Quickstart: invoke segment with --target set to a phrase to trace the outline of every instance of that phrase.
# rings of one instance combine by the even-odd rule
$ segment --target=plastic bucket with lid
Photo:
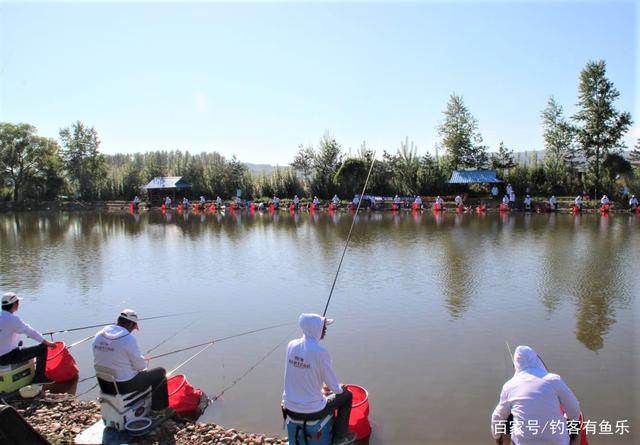
[[[79,370],[75,361],[71,354],[69,352],[64,342],[59,341],[55,343],[55,347],[48,350],[45,373],[46,377],[56,382],[66,382],[77,378],[79,374]]]
[[[352,407],[349,420],[349,431],[356,433],[357,440],[361,440],[367,438],[371,433],[371,427],[368,419],[369,411],[368,393],[366,389],[357,385],[349,384],[345,387],[353,394],[352,403]]]

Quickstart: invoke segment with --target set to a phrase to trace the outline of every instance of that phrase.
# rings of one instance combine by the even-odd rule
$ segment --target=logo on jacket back
[[[292,357],[294,358],[289,358],[288,362],[294,367],[304,369],[308,369],[310,368],[310,364],[305,362],[304,358],[297,356]]]

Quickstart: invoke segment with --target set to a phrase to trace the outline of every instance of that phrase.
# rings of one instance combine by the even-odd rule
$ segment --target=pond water
[[[527,344],[535,348],[554,372],[560,373],[579,398],[585,417],[598,422],[628,420],[631,434],[593,437],[592,443],[633,443],[640,427],[638,303],[640,284],[640,217],[624,215],[454,215],[360,213],[327,314],[336,319],[325,340],[340,381],[362,385],[369,390],[373,431],[370,443],[491,443],[488,423],[502,384],[513,374],[507,345]],[[300,312],[323,312],[353,215],[348,213],[292,214],[247,213],[203,215],[151,212],[136,216],[126,213],[33,213],[0,215],[0,291],[16,290],[25,298],[19,314],[40,332],[113,321],[121,308],[133,307],[141,317],[190,312],[184,315],[141,322],[137,335],[142,350],[155,354],[283,322],[289,325],[215,344],[179,370],[212,397],[231,387],[208,408],[201,420],[257,432],[283,434],[280,411],[285,341],[300,335],[295,323]],[[94,375],[89,341],[72,349],[84,378]],[[198,351],[192,350],[151,361],[170,370]],[[60,334],[55,338],[71,343],[96,331],[92,330]],[[96,380],[79,383],[78,392],[90,390]],[[81,397],[96,398],[96,389]]]

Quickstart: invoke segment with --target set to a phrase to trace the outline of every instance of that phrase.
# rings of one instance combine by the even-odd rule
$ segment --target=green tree
[[[400,147],[395,157],[395,161],[393,164],[393,181],[397,192],[403,195],[414,195],[418,193],[418,172],[420,168],[420,160],[417,154],[417,149],[413,142],[409,143],[408,137],[400,143]]]
[[[497,170],[501,170],[504,174],[509,172],[507,171],[517,165],[514,159],[514,154],[513,150],[509,150],[505,145],[503,141],[499,142],[498,153],[493,153],[491,157],[491,167]]]
[[[99,152],[100,141],[96,130],[92,127],[87,127],[80,121],[76,121],[72,126],[61,129],[59,134],[63,147],[63,158],[65,162],[65,168],[72,183],[83,198],[100,198],[103,184],[107,176],[105,157]]]
[[[0,123],[0,178],[12,186],[12,199],[16,202],[23,200],[28,191],[32,197],[52,199],[61,188],[63,180],[60,175],[60,163],[59,148],[56,142],[48,138],[37,136],[35,127],[28,124],[22,124]]]
[[[478,123],[463,102],[462,97],[452,94],[447,105],[446,109],[443,113],[445,118],[438,128],[439,133],[442,138],[441,144],[446,150],[448,163],[451,169],[468,168],[481,168],[485,167],[488,161],[486,146],[483,145],[482,137],[478,128]]]
[[[606,76],[606,65],[604,61],[597,62],[588,62],[580,75],[578,110],[573,118],[576,123],[576,133],[580,148],[589,165],[589,170],[596,196],[601,187],[602,174],[601,167],[602,161],[610,151],[624,146],[623,137],[632,123],[630,112],[618,112],[614,107],[614,103],[620,94],[613,84]]]
[[[300,145],[297,153],[290,165],[292,168],[301,174],[304,181],[307,182],[310,180],[313,170],[313,166],[315,155],[313,147],[311,146],[304,147]]]
[[[544,161],[548,187],[548,191],[558,192],[561,184],[567,185],[567,174],[572,177],[575,175],[575,165],[576,155],[574,131],[568,121],[564,118],[562,106],[557,103],[552,95],[547,102],[547,106],[541,114],[543,131],[543,135],[545,150]]]
[[[347,197],[357,193],[361,193],[362,188],[366,179],[370,165],[366,163],[364,159],[360,158],[346,158],[334,176],[334,181],[337,187],[337,193],[341,196]]]
[[[636,167],[640,167],[640,138],[637,140],[633,150],[631,151],[630,158],[631,163]]]
[[[341,152],[341,148],[337,141],[327,133],[321,139],[318,152],[313,160],[313,180],[311,185],[312,193],[323,198],[330,198],[335,192],[335,184],[333,180],[340,165],[342,157]]]

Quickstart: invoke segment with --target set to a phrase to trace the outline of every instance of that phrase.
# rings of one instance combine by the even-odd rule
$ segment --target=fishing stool
[[[333,413],[329,413],[326,417],[316,420],[296,420],[287,415],[285,420],[288,436],[288,445],[331,445],[332,441],[332,431],[334,418]]]
[[[0,366],[0,394],[12,393],[33,382],[35,373],[35,359],[31,359],[21,363]]]
[[[101,392],[98,400],[101,406],[101,416],[106,427],[112,428],[118,431],[124,431],[127,422],[142,417],[147,417],[151,410],[152,392],[151,386],[142,391],[138,391],[122,394],[118,389],[114,375],[114,371],[104,366],[96,365],[95,368],[97,377]]]

